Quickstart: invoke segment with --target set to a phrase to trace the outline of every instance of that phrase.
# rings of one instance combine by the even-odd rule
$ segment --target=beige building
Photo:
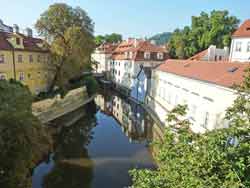
[[[13,32],[0,31],[0,79],[15,79],[19,81],[28,86],[30,90],[33,94],[37,94],[43,91],[47,91],[50,83],[53,77],[53,72],[50,65],[50,54],[48,49],[48,45],[41,39],[32,37],[32,29],[27,28],[25,34],[20,33],[18,25],[14,25]]]

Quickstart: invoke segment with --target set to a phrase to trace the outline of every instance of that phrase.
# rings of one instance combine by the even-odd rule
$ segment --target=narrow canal
[[[33,172],[32,183],[32,188],[98,188],[102,187],[113,188],[123,188],[131,185],[131,178],[128,172],[134,168],[155,168],[156,166],[152,157],[152,153],[149,144],[157,135],[154,131],[153,125],[153,121],[147,113],[138,105],[123,98],[114,92],[107,92],[100,94],[95,98],[95,104],[90,105],[56,121],[51,123],[50,128],[53,138],[53,151],[49,157],[38,165]]]

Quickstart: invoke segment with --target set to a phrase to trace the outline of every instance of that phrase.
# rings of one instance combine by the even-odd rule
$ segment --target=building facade
[[[242,82],[245,68],[249,67],[249,64],[243,63],[213,62],[178,60],[168,60],[163,64],[153,70],[152,74],[151,85],[152,85],[151,90],[147,97],[146,103],[159,117],[161,121],[165,123],[167,113],[179,104],[188,106],[187,118],[191,121],[192,125],[191,129],[195,132],[200,133],[218,128],[222,128],[227,127],[227,123],[224,119],[225,113],[227,108],[232,105],[236,97],[235,91],[230,87],[234,84],[238,84]]]
[[[111,67],[110,66],[112,59],[112,54],[115,49],[118,45],[119,44],[105,43],[98,47],[92,55],[92,58],[95,63],[94,67],[93,68],[96,73],[105,73],[109,72]]]
[[[231,48],[230,52],[230,56],[229,60],[232,62],[250,62],[250,20],[246,20],[232,36]]]
[[[43,91],[47,91],[50,83],[53,77],[53,72],[49,64],[50,60],[50,54],[47,45],[43,40],[36,38],[32,37],[32,30],[28,29],[26,35],[20,33],[17,25],[14,25],[14,32],[9,32],[1,31],[0,34],[0,79],[15,79],[19,81],[28,86],[30,90],[33,94],[37,94]]]
[[[167,58],[167,54],[165,49],[150,43],[150,42],[138,39],[129,39],[122,42],[114,51],[112,55],[111,69],[112,79],[115,84],[121,87],[131,90],[131,88],[135,86],[137,76],[141,69],[140,66],[147,67],[154,67],[164,62]]]

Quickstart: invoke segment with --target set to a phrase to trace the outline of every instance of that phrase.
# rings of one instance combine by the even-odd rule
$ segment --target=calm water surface
[[[54,145],[54,150],[48,159],[39,164],[34,171],[33,176],[33,188],[86,188],[122,188],[131,185],[131,180],[128,171],[134,168],[156,168],[148,145],[152,138],[153,133],[152,128],[152,120],[140,106],[128,101],[116,94],[105,93],[97,96],[95,101],[97,108],[93,104],[57,121],[52,123],[51,127],[51,131],[53,135]],[[80,114],[86,114],[85,111],[88,113],[76,121]],[[66,122],[74,122],[69,126]]]

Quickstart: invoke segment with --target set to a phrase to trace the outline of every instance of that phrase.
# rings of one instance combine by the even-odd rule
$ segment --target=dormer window
[[[129,52],[125,52],[125,58],[129,58]]]
[[[146,59],[150,59],[150,52],[145,52],[144,55],[145,60]]]
[[[129,52],[129,57],[131,60],[133,56],[133,52]]]
[[[163,58],[163,53],[157,53],[157,59],[162,60]]]
[[[16,44],[19,45],[20,45],[20,38],[16,38]]]

